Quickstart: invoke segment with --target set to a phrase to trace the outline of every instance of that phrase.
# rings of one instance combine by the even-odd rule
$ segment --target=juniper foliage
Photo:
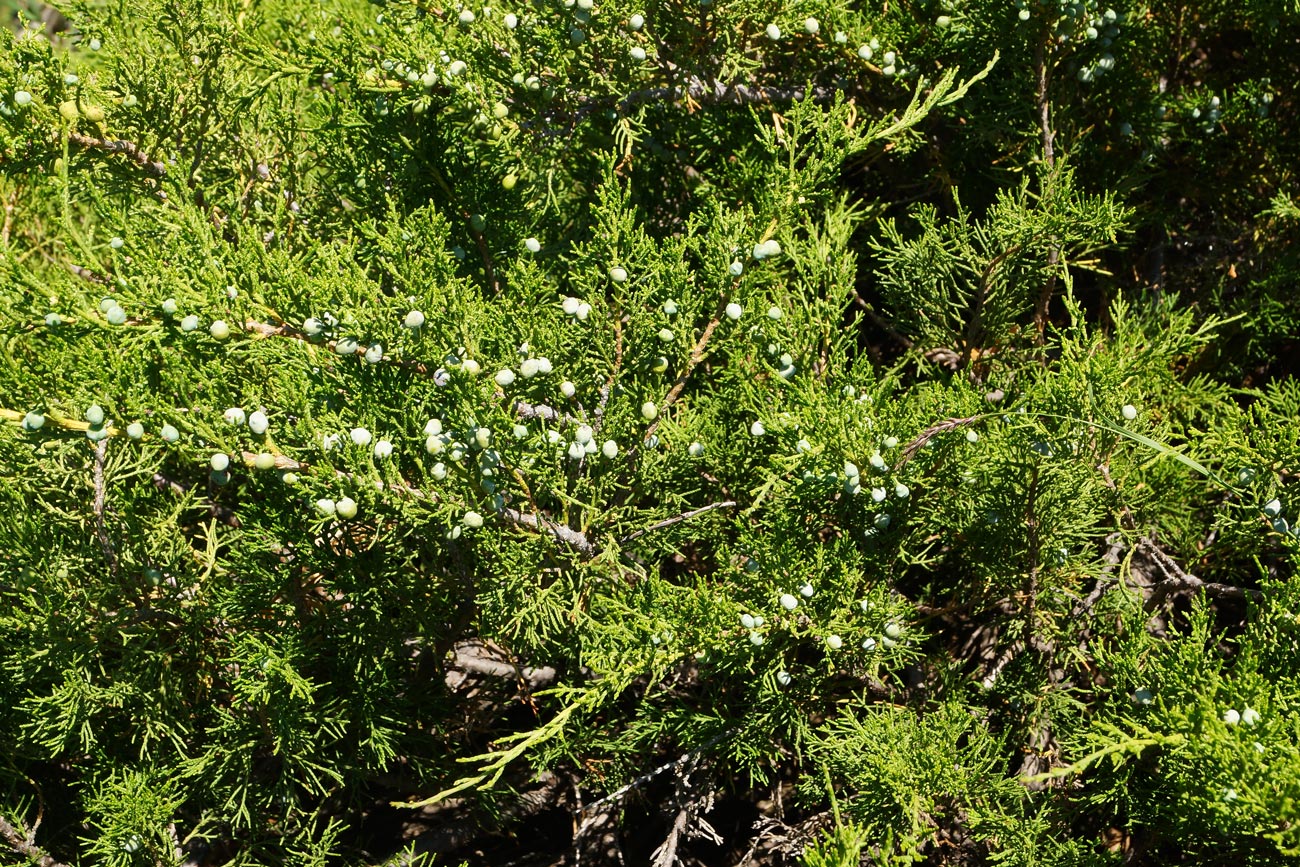
[[[338,0],[128,0],[39,6],[7,0],[0,72],[0,704],[0,845],[37,864],[372,864],[465,856],[556,809],[572,824],[557,857],[742,863],[1275,864],[1300,854],[1300,631],[1294,493],[1300,458],[1294,179],[1300,16],[1293,3],[924,2],[537,2],[498,7]],[[746,821],[715,830],[717,801],[747,805]]]

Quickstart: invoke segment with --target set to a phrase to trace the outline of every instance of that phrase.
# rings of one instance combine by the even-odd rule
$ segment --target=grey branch
[[[107,439],[102,439],[95,446],[93,513],[95,517],[95,531],[111,573],[116,573],[117,567],[115,554],[107,533],[105,520],[106,488],[104,473],[107,443]]]
[[[726,500],[695,509],[655,523],[647,527],[632,532],[618,541],[621,545],[647,534],[690,519],[717,509],[734,507],[738,504],[733,500]]]
[[[21,833],[1,815],[0,817],[0,833],[13,852],[17,853],[40,867],[68,867],[45,853]]]
[[[1185,571],[1150,539],[1143,539],[1138,547],[1151,557],[1166,578],[1153,587],[1145,607],[1149,611],[1159,608],[1170,595],[1201,591],[1213,597],[1239,599],[1259,599],[1263,595],[1259,590],[1206,581]]]
[[[539,515],[521,512],[511,508],[506,508],[501,511],[502,516],[511,523],[538,531],[548,533],[558,540],[567,544],[589,558],[595,556],[596,548],[584,534]]]
[[[540,419],[547,422],[562,422],[571,424],[578,420],[568,414],[564,414],[549,406],[541,404],[529,404],[521,400],[517,400],[514,405],[514,410],[517,416],[524,419]]]

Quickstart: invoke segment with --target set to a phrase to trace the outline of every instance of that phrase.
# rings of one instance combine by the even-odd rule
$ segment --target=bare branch
[[[595,556],[596,548],[584,534],[537,514],[527,514],[511,508],[506,508],[501,511],[501,516],[511,523],[549,534],[558,540],[567,544],[588,558]]]
[[[137,164],[148,174],[157,178],[165,177],[167,170],[166,165],[161,161],[151,159],[136,143],[126,140],[102,139],[72,131],[68,136],[71,142],[86,148],[99,150],[111,154],[121,154]]]
[[[688,520],[697,516],[717,509],[734,507],[738,504],[733,500],[726,500],[695,509],[667,519],[662,520],[642,529],[634,531],[618,541],[621,545],[652,532]]]
[[[16,828],[0,814],[0,834],[13,852],[26,858],[39,867],[68,867],[65,864],[46,854]]]

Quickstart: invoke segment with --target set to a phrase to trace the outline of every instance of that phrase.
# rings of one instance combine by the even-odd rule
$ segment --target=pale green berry
[[[705,450],[703,444],[699,442],[692,442],[688,448],[688,453],[693,457],[699,457],[703,455]]]
[[[1029,20],[1031,16],[1030,10],[1026,8],[1019,11],[1018,16],[1019,20],[1023,22]]]
[[[364,360],[371,365],[378,364],[383,360],[383,349],[382,345],[378,343],[374,343],[367,347],[364,353]]]
[[[255,435],[260,436],[266,433],[269,428],[269,420],[266,414],[261,410],[255,410],[248,418],[248,425],[251,432]]]
[[[766,25],[765,32],[768,38],[773,41],[776,41],[780,39],[782,34],[780,28],[774,23]]]
[[[478,361],[472,359],[465,359],[461,366],[463,372],[470,376],[477,376],[481,371],[481,367]]]
[[[286,472],[281,475],[281,481],[287,485],[293,485],[297,483],[299,479],[298,475],[293,472]]]
[[[737,303],[733,302],[726,305],[725,314],[728,318],[734,321],[739,320],[743,314],[743,308]]]
[[[482,515],[475,511],[467,511],[462,519],[462,523],[466,528],[475,529],[482,527],[484,523],[484,519]]]
[[[443,429],[442,422],[436,418],[432,418],[427,421],[423,431],[428,436],[435,436],[441,433]]]
[[[662,373],[666,372],[669,366],[669,360],[664,356],[657,356],[651,365],[651,369],[656,373]]]
[[[910,494],[910,490],[907,485],[900,483],[895,486],[894,492],[896,497],[903,499],[907,498]]]
[[[617,457],[619,450],[618,444],[613,440],[608,440],[601,446],[601,452],[606,458],[611,460]]]
[[[464,9],[459,12],[458,19],[462,24],[469,24],[475,22],[475,15],[470,9]]]
[[[951,17],[944,15],[936,17],[936,26],[941,29],[947,29],[951,24]]]
[[[347,336],[336,341],[334,345],[333,350],[337,355],[345,357],[355,355],[358,349],[358,342],[354,339]]]
[[[94,442],[99,442],[105,439],[108,435],[107,431],[103,428],[98,426],[93,426],[86,431],[87,438]]]
[[[892,449],[897,447],[899,442],[897,437],[891,436],[886,436],[882,442],[883,446],[887,449]]]
[[[615,282],[621,283],[627,281],[628,277],[628,273],[624,268],[617,266],[609,268],[609,277]]]
[[[1225,723],[1230,726],[1236,726],[1241,720],[1241,715],[1237,710],[1229,708],[1223,715],[1222,718]]]
[[[338,516],[344,519],[350,519],[356,516],[358,509],[358,505],[352,498],[345,496],[337,501],[336,506],[336,512]]]
[[[524,240],[524,247],[531,253],[538,253],[541,249],[541,245],[539,240],[533,237],[530,237]]]
[[[47,327],[55,328],[61,325],[63,320],[60,314],[52,312],[52,313],[47,314],[44,321]]]
[[[142,424],[138,422],[132,422],[127,426],[126,431],[128,437],[134,440],[138,440],[142,438],[144,434],[144,428]]]
[[[370,431],[363,427],[352,428],[349,434],[350,438],[355,445],[362,447],[369,445],[372,440],[372,435]]]
[[[209,327],[209,332],[212,337],[217,340],[226,340],[230,335],[231,331],[229,325],[223,320],[215,320]]]
[[[315,505],[319,514],[326,517],[333,517],[336,513],[336,504],[334,500],[329,498],[321,498],[316,501]]]
[[[164,314],[168,316],[175,315],[178,311],[178,302],[173,298],[167,298],[161,305],[161,309]]]
[[[801,453],[808,453],[812,448],[811,444],[806,438],[802,438],[796,442],[796,450]]]
[[[224,471],[229,467],[230,461],[228,454],[218,452],[211,455],[209,463],[213,471],[220,472]]]
[[[254,466],[260,470],[269,470],[275,467],[275,456],[268,452],[261,452],[254,458]]]
[[[1138,414],[1136,407],[1130,404],[1125,404],[1122,408],[1122,414],[1125,419],[1131,421],[1136,419]]]
[[[380,440],[375,443],[373,451],[376,458],[381,460],[390,457],[394,450],[393,444],[387,440]]]
[[[738,277],[742,275],[744,268],[743,263],[738,260],[733,260],[728,269],[731,276]]]
[[[901,627],[896,623],[891,621],[885,625],[884,632],[886,636],[892,639],[898,639],[902,633]]]
[[[886,462],[878,451],[870,456],[868,461],[872,468],[878,471],[884,471],[886,468]]]
[[[669,299],[662,304],[662,309],[665,314],[669,316],[675,316],[678,312],[678,306],[674,299]]]
[[[106,313],[114,307],[119,306],[117,301],[110,297],[104,297],[101,301],[98,306],[101,313]]]
[[[518,24],[518,17],[513,13],[507,13],[503,19],[507,29],[514,30]]]
[[[658,333],[658,337],[662,342],[669,343],[673,342],[675,338],[674,333],[669,328],[662,328]]]
[[[175,443],[179,438],[179,431],[172,425],[165,423],[160,430],[160,436],[163,441],[170,443]]]
[[[518,440],[526,439],[528,435],[528,428],[522,424],[515,424],[512,430],[513,436]]]
[[[572,399],[576,393],[576,386],[570,381],[565,380],[559,386],[560,393],[566,398]]]
[[[974,430],[967,430],[965,437],[967,441],[973,444],[978,442],[980,437],[978,433]]]
[[[438,481],[445,480],[448,474],[448,469],[444,463],[438,462],[430,469],[430,473],[433,478]]]
[[[414,330],[422,326],[425,322],[425,316],[420,310],[412,310],[406,314],[403,323],[404,327]]]
[[[651,421],[658,417],[659,410],[655,403],[651,402],[645,402],[641,407],[640,411],[643,418],[648,421]]]
[[[520,374],[526,379],[530,379],[537,375],[540,371],[540,367],[539,360],[534,358],[527,358],[521,362]]]
[[[1260,714],[1252,708],[1246,707],[1241,713],[1241,721],[1245,724],[1252,727],[1258,724],[1261,718]]]
[[[768,314],[769,318],[773,320],[778,320],[782,318],[783,312],[780,307],[776,306],[769,307]]]
[[[842,639],[837,635],[832,634],[826,637],[825,642],[827,647],[831,650],[840,650],[843,644]]]
[[[474,435],[475,443],[479,449],[487,449],[491,442],[492,432],[489,428],[483,427],[475,428]]]
[[[244,424],[246,420],[246,413],[241,407],[229,407],[223,413],[223,420],[229,425],[235,426]]]
[[[641,30],[645,22],[644,18],[640,13],[636,13],[629,18],[628,25],[629,29],[633,31],[637,31]]]
[[[83,417],[90,425],[99,425],[103,423],[105,417],[104,410],[97,404],[92,404],[85,412]]]
[[[42,428],[45,422],[45,417],[41,414],[33,412],[27,412],[23,419],[23,425],[24,429],[30,432],[36,431]]]
[[[31,94],[24,90],[16,90],[13,95],[13,100],[16,105],[23,107],[30,105],[33,98]]]
[[[646,61],[647,55],[645,49],[640,46],[633,46],[629,52],[631,59],[639,63]]]
[[[857,51],[858,56],[865,61],[870,61],[873,55],[873,49],[868,45],[864,44],[859,47]]]
[[[883,530],[887,529],[891,522],[891,516],[887,513],[880,513],[873,518],[873,522],[876,528]]]
[[[1264,514],[1270,518],[1275,518],[1279,516],[1282,508],[1280,500],[1275,498],[1264,505],[1263,510]]]
[[[876,650],[877,643],[875,639],[871,637],[869,637],[863,641],[861,645],[862,649],[870,652]]]
[[[805,598],[810,598],[814,595],[815,591],[810,583],[805,582],[799,589],[799,593]]]
[[[820,24],[816,18],[808,17],[804,23],[804,30],[810,35],[815,35],[819,32]]]
[[[498,386],[505,388],[514,383],[515,379],[515,373],[510,369],[506,368],[499,371],[495,374],[494,379]]]
[[[780,595],[780,604],[784,609],[792,611],[798,606],[798,599],[794,595],[787,593]]]
[[[302,328],[303,332],[309,336],[317,336],[326,330],[326,325],[322,320],[315,317],[309,317],[304,322]]]
[[[776,679],[781,686],[787,686],[792,682],[793,678],[789,672],[783,670],[776,673]]]
[[[749,431],[751,436],[756,437],[762,437],[766,432],[765,428],[761,421],[755,420],[750,426]]]
[[[198,329],[200,322],[198,315],[191,314],[184,317],[181,322],[181,327],[184,332],[192,332]]]
[[[592,440],[593,431],[590,426],[584,424],[577,427],[574,434],[574,440],[584,446]]]
[[[765,641],[765,637],[756,632],[750,632],[749,637],[751,644],[758,646],[762,645]]]

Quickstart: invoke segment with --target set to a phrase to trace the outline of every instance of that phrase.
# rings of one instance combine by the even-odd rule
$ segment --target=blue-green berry
[[[179,438],[179,432],[175,427],[170,424],[164,423],[160,430],[160,435],[161,439],[168,443],[175,443]]]
[[[173,298],[167,298],[161,305],[161,309],[164,314],[170,316],[175,315],[178,311],[178,302]]]
[[[92,404],[85,412],[83,417],[90,425],[99,425],[103,423],[105,417],[104,410],[97,404]]]
[[[138,421],[129,424],[126,429],[127,436],[134,440],[138,440],[142,438],[144,434],[144,426]]]
[[[36,431],[42,428],[45,422],[45,417],[41,414],[33,412],[29,412],[25,414],[22,422],[24,429],[30,432]]]
[[[199,316],[191,314],[184,317],[181,322],[181,327],[184,332],[192,332],[198,329],[200,323]]]

